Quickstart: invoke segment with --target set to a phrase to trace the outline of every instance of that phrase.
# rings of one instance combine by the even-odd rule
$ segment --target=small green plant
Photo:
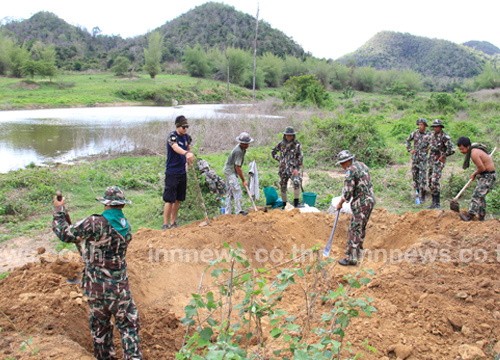
[[[355,92],[352,88],[351,86],[347,86],[343,91],[342,93],[343,95],[343,99],[349,99],[354,97],[355,96]]]
[[[284,358],[305,359],[341,359],[341,353],[349,353],[349,359],[364,358],[364,354],[353,354],[351,342],[344,343],[345,334],[351,319],[363,312],[368,316],[376,310],[371,304],[374,300],[366,296],[354,299],[351,295],[351,288],[359,289],[371,281],[366,277],[360,277],[360,272],[346,276],[335,290],[326,279],[335,264],[334,259],[320,260],[319,245],[272,268],[283,267],[270,283],[271,268],[252,268],[239,243],[236,249],[224,243],[229,252],[230,259],[215,260],[206,268],[205,273],[210,269],[218,291],[204,294],[193,294],[189,305],[185,307],[185,316],[181,320],[188,328],[186,333],[185,344],[176,355],[178,360],[195,359],[261,359],[269,356],[271,342],[274,355]],[[305,297],[306,315],[300,319],[279,306],[288,289],[294,286],[301,286]],[[376,350],[364,342],[358,345],[364,346],[364,352]],[[263,323],[268,323],[271,329],[263,327]],[[195,327],[195,331],[190,333],[190,327]],[[322,311],[321,318],[317,318]]]
[[[39,348],[35,347],[32,347],[33,343],[33,340],[31,336],[26,339],[24,337],[20,331],[17,328],[14,323],[4,312],[0,310],[0,314],[4,316],[9,322],[22,340],[22,342],[20,345],[19,351],[29,353],[29,354],[34,356],[38,359],[42,359],[38,353],[39,353]],[[2,331],[1,327],[0,329],[0,333]],[[9,357],[5,359],[10,360]],[[15,359],[16,357],[11,358],[11,359]]]

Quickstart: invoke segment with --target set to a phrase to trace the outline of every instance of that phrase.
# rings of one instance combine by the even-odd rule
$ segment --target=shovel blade
[[[450,210],[454,211],[455,212],[460,212],[460,207],[458,201],[451,201],[450,204]]]

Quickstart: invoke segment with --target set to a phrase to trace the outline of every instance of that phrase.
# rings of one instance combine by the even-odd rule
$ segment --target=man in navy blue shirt
[[[180,202],[185,200],[187,183],[187,175],[186,175],[188,163],[193,164],[195,157],[191,150],[190,145],[192,141],[191,136],[187,134],[187,129],[189,128],[188,121],[182,114],[175,119],[176,130],[171,132],[168,136],[167,143],[167,157],[165,173],[165,186],[163,196],[165,202],[164,211],[164,219],[162,229],[164,230],[179,226],[176,220],[180,204]]]

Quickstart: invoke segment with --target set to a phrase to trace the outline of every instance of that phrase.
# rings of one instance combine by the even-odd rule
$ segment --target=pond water
[[[150,107],[140,106],[118,107],[82,108],[0,111],[0,173],[5,173],[11,170],[22,168],[32,163],[39,165],[51,162],[67,162],[79,157],[97,154],[114,149],[129,150],[134,149],[134,143],[130,135],[136,133],[153,134],[158,133],[158,129],[165,128],[169,131],[173,130],[173,123],[176,116],[185,115],[189,120],[200,119],[209,119],[218,117],[227,105],[190,105],[171,107]],[[225,113],[225,117],[232,115]]]

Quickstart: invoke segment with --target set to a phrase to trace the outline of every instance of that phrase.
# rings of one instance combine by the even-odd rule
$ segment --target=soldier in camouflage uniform
[[[272,150],[272,157],[280,163],[278,174],[280,178],[281,196],[285,207],[286,206],[287,198],[287,190],[288,180],[291,179],[293,184],[294,200],[294,207],[298,207],[302,178],[300,172],[300,168],[303,163],[303,157],[301,144],[296,139],[294,128],[290,126],[285,129],[282,141],[279,142]]]
[[[430,135],[429,146],[430,146],[429,159],[429,169],[428,176],[429,188],[431,192],[433,200],[428,209],[440,209],[440,181],[445,163],[447,157],[455,153],[455,149],[450,137],[443,131],[444,125],[440,119],[435,119],[432,125],[434,133]]]
[[[351,207],[353,216],[349,225],[346,252],[347,258],[339,260],[339,264],[345,266],[352,265],[356,265],[359,258],[361,258],[367,223],[375,204],[374,191],[368,167],[363,163],[355,160],[355,155],[351,154],[348,150],[342,150],[337,157],[337,164],[341,164],[342,168],[346,171],[343,190],[341,199],[337,206],[336,210],[338,211],[342,208],[342,204],[347,201],[351,201]]]
[[[470,163],[470,159],[472,159],[477,168],[471,177],[472,180],[477,179],[477,185],[473,193],[469,210],[467,214],[460,213],[461,220],[470,221],[477,215],[479,221],[484,221],[486,214],[486,202],[485,198],[497,179],[497,173],[492,158],[485,145],[476,143],[472,144],[468,137],[460,137],[457,142],[457,146],[462,154],[466,155],[463,166],[464,170],[468,168]]]
[[[227,191],[226,182],[222,177],[218,176],[216,172],[210,169],[209,163],[205,160],[200,159],[197,163],[198,170],[202,172],[205,177],[206,184],[208,185],[210,191],[216,194],[216,198],[219,200],[221,197],[225,195]]]
[[[239,144],[234,148],[226,161],[223,172],[226,179],[226,183],[227,189],[225,207],[225,214],[231,214],[232,208],[232,199],[234,199],[235,210],[235,214],[245,215],[249,213],[241,209],[242,191],[238,179],[240,177],[245,188],[248,186],[241,168],[243,164],[246,150],[254,140],[247,132],[243,132],[235,139]]]
[[[416,123],[419,128],[410,134],[406,141],[407,150],[411,153],[412,163],[412,173],[414,190],[418,192],[422,203],[425,202],[426,191],[427,161],[427,154],[431,132],[425,128],[428,126],[427,120],[425,118],[421,118],[416,121]],[[412,140],[414,143],[414,149],[412,149],[411,142]]]
[[[88,300],[90,329],[94,347],[94,356],[100,360],[114,359],[115,353],[113,341],[113,324],[111,320],[112,314],[115,319],[116,326],[121,335],[124,359],[142,359],[142,353],[140,344],[139,333],[140,324],[138,311],[131,294],[126,267],[126,250],[132,238],[132,230],[122,211],[123,206],[132,202],[125,199],[123,191],[119,187],[111,186],[106,189],[104,197],[95,199],[105,204],[104,211],[101,215],[93,215],[73,225],[68,224],[65,216],[67,212],[63,199],[59,202],[56,197],[54,201],[53,230],[60,240],[67,243],[80,243],[83,250],[82,256],[85,262],[85,268],[82,280],[82,286]]]

